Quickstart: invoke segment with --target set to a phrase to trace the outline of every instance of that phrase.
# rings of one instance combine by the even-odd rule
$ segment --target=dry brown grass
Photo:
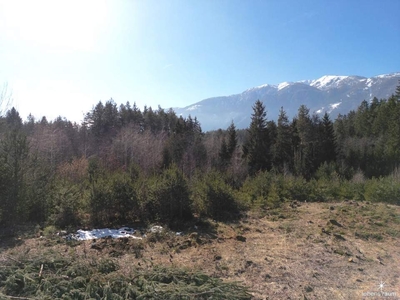
[[[111,256],[119,262],[120,268],[119,272],[130,275],[132,268],[150,268],[154,265],[160,265],[190,268],[229,281],[239,281],[250,288],[255,299],[374,299],[362,297],[365,292],[379,292],[378,283],[385,282],[384,292],[396,292],[400,298],[400,207],[390,205],[344,202],[342,203],[304,203],[294,208],[289,205],[285,205],[277,211],[251,212],[239,222],[230,224],[209,221],[208,226],[200,225],[188,229],[183,236],[177,236],[172,232],[166,234],[158,241],[154,239],[141,241],[122,239],[117,241],[109,239],[95,241],[97,247],[93,247],[93,241],[82,242],[73,247],[63,242],[54,243],[45,239],[26,239],[23,244],[2,251],[1,257],[13,257],[17,259],[18,254],[39,252],[49,248],[72,257],[90,261]]]

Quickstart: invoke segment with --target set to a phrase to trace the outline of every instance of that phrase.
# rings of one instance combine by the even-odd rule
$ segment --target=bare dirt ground
[[[90,259],[110,257],[118,261],[120,267],[119,272],[128,273],[131,268],[150,268],[154,265],[172,266],[200,270],[206,274],[222,278],[223,280],[240,282],[248,287],[255,299],[400,299],[400,207],[391,205],[350,202],[336,203],[305,203],[291,202],[276,210],[255,212],[249,212],[245,218],[233,223],[223,223],[210,220],[194,223],[180,236],[171,231],[149,235],[141,241],[126,238],[79,242],[73,246],[69,245],[63,240],[52,242],[46,238],[31,238],[11,247],[1,250],[2,255],[14,255],[18,253],[41,251],[45,248],[51,248],[65,255]]]

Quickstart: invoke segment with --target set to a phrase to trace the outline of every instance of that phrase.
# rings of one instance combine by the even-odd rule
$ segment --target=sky
[[[319,78],[324,75],[358,75],[368,77],[400,71],[400,1],[396,0],[301,0],[106,0],[25,0],[0,0],[0,88],[10,98],[24,120],[31,113],[37,120],[44,116],[50,121],[59,116],[78,122],[100,101],[112,99],[118,104],[134,101],[141,109],[145,105],[155,108],[184,107],[207,98],[240,93],[249,88],[260,85]]]

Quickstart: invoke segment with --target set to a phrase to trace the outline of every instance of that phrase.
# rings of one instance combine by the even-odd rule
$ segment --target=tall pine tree
[[[282,106],[279,113],[278,120],[276,142],[274,148],[273,154],[274,158],[274,164],[276,168],[280,171],[288,170],[292,168],[292,137],[290,124],[287,116],[285,111]]]
[[[322,136],[320,137],[321,149],[321,163],[326,162],[335,162],[336,158],[337,149],[336,140],[335,134],[332,121],[330,120],[329,115],[325,113],[321,123],[322,130],[321,131]]]
[[[270,168],[271,166],[269,138],[267,127],[266,111],[264,106],[262,102],[258,100],[253,107],[253,112],[250,126],[248,130],[248,139],[243,146],[243,153],[247,160],[248,165],[250,174],[254,174],[258,171],[262,171]]]

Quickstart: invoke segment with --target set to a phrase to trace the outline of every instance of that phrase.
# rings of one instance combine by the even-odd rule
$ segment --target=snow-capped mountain
[[[220,128],[226,129],[233,120],[237,128],[245,128],[249,127],[253,104],[259,99],[263,102],[268,112],[267,116],[269,120],[276,120],[282,106],[290,118],[295,116],[300,105],[304,104],[309,108],[311,113],[322,114],[328,112],[333,120],[340,114],[345,114],[357,108],[363,100],[371,101],[375,96],[379,99],[390,97],[395,91],[400,81],[400,72],[367,78],[360,76],[337,76],[327,75],[315,80],[304,80],[296,82],[285,82],[275,85],[266,84],[249,89],[240,94],[209,98],[183,108],[174,108],[178,115],[197,117],[204,131],[212,130]]]

